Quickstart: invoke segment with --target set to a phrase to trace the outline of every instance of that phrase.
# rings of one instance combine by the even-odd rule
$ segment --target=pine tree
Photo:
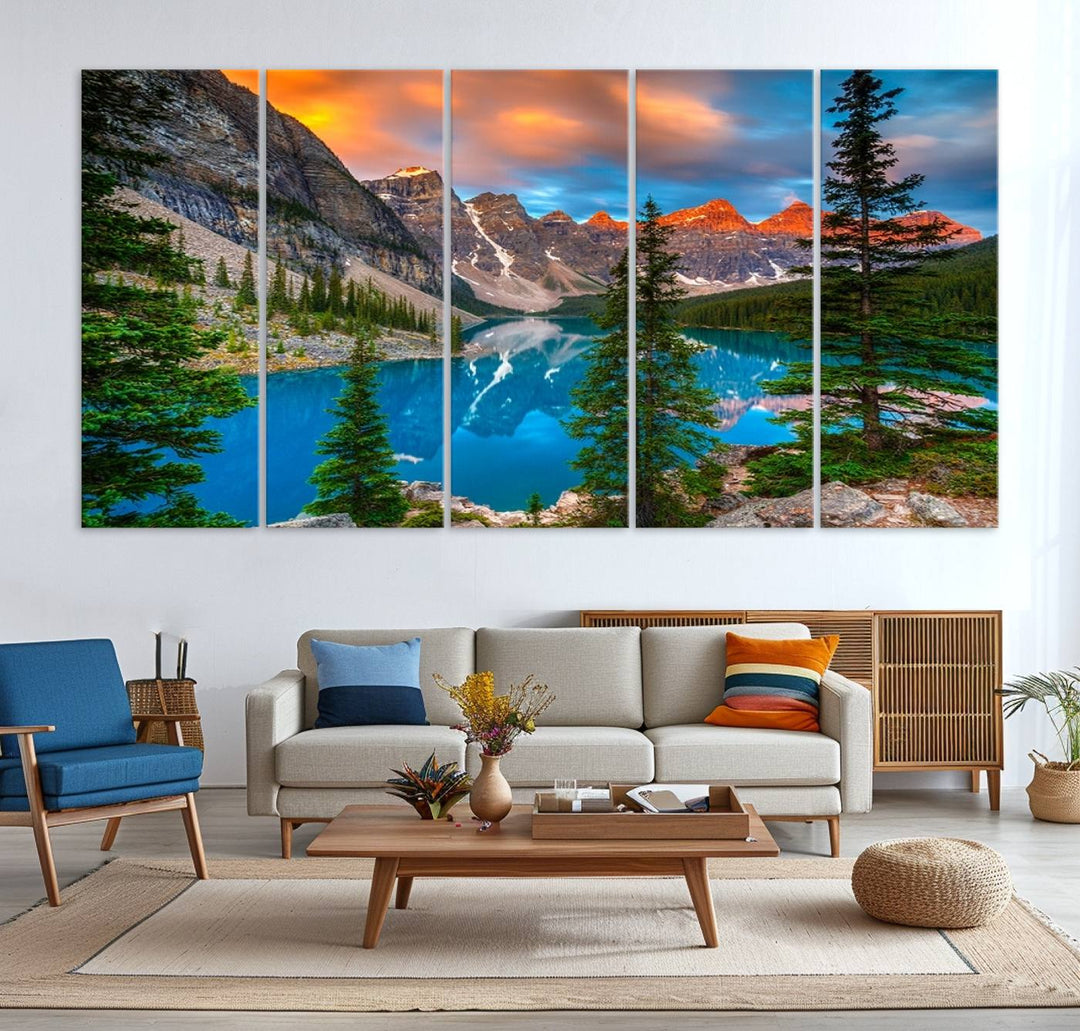
[[[322,268],[317,266],[312,273],[310,302],[311,310],[316,313],[327,311],[327,304],[326,281]]]
[[[588,497],[589,522],[602,525],[625,526],[627,517],[628,453],[629,338],[629,275],[628,254],[626,250],[611,271],[610,283],[604,295],[604,310],[595,320],[605,334],[596,340],[586,354],[586,370],[581,380],[571,391],[571,399],[579,413],[570,416],[562,423],[571,439],[586,441],[570,464],[581,474],[581,489]]]
[[[215,271],[214,286],[222,288],[231,288],[232,284],[229,277],[227,267],[223,256],[219,256]]]
[[[83,72],[82,168],[82,330],[83,526],[241,526],[227,513],[203,510],[188,488],[205,479],[198,458],[222,451],[221,432],[204,427],[209,418],[227,418],[253,403],[231,369],[195,369],[195,362],[223,340],[222,333],[198,329],[195,303],[169,290],[146,290],[119,273],[120,269],[178,282],[194,282],[200,264],[170,244],[171,222],[138,216],[114,196],[122,175],[131,182],[160,160],[142,147],[147,127],[164,117],[165,89],[135,81],[122,71]],[[135,511],[153,498],[162,498],[160,506],[148,512]]]
[[[822,220],[821,383],[823,466],[865,462],[872,476],[877,454],[909,451],[928,435],[957,429],[988,430],[994,426],[994,414],[983,409],[959,409],[945,396],[963,387],[985,390],[994,380],[994,359],[963,341],[985,338],[988,319],[962,313],[934,313],[913,280],[924,281],[932,262],[945,260],[949,253],[941,249],[951,235],[939,219],[917,226],[899,220],[923,206],[914,197],[926,177],[914,171],[897,180],[890,176],[898,161],[893,145],[884,139],[879,126],[897,113],[896,99],[903,89],[884,89],[882,80],[866,70],[855,70],[842,84],[829,113],[839,115],[832,157],[823,186],[823,201],[829,212]]]
[[[534,492],[528,496],[526,503],[526,512],[530,519],[532,526],[540,526],[540,515],[544,508],[541,496],[538,492]]]
[[[327,309],[336,317],[341,317],[345,312],[342,277],[336,266],[331,269],[327,289]]]
[[[706,431],[719,425],[714,409],[718,397],[699,383],[693,359],[700,347],[678,331],[676,308],[684,292],[676,281],[679,257],[668,249],[672,227],[661,224],[661,210],[650,195],[643,206],[638,232],[637,267],[637,483],[636,506],[638,527],[698,525],[702,520],[694,511],[693,497],[716,487],[721,472],[711,455],[721,446]]]
[[[307,313],[311,311],[311,292],[308,278],[305,274],[302,284],[296,306],[299,312],[303,313]]]
[[[281,313],[287,313],[290,309],[287,282],[287,274],[284,266],[280,261],[275,263],[275,267],[267,300],[268,309],[270,314]]]
[[[394,470],[394,454],[389,442],[387,421],[379,406],[377,398],[377,370],[373,330],[365,328],[357,335],[344,376],[345,385],[330,412],[337,421],[320,441],[315,453],[328,456],[316,468],[309,481],[316,487],[317,497],[303,509],[314,516],[346,512],[358,526],[390,526],[400,524],[409,508]]]
[[[462,353],[464,349],[463,330],[461,317],[455,314],[451,316],[451,354],[458,355]]]
[[[245,253],[245,259],[238,285],[235,301],[236,307],[246,307],[256,305],[258,300],[256,289],[252,256],[252,252],[248,249]]]

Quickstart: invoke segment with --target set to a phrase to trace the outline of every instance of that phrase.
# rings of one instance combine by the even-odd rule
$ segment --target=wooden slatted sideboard
[[[1001,611],[887,610],[723,610],[581,610],[580,621],[583,627],[635,625],[639,627],[717,625],[769,622],[799,622],[808,626],[813,636],[837,633],[841,640],[830,667],[873,692],[875,771],[970,770],[972,791],[979,791],[981,772],[986,771],[991,810],[999,809],[1000,777],[1004,762],[1002,700],[997,692],[1002,684],[1002,620]]]

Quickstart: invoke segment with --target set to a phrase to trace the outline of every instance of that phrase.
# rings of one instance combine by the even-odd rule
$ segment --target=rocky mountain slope
[[[150,151],[159,156],[159,162],[146,168],[137,183],[117,167],[118,176],[145,198],[233,242],[255,250],[257,244],[258,194],[258,99],[250,91],[229,81],[220,71],[140,70],[115,73],[134,89],[136,95],[161,111],[161,118],[140,129],[143,137],[136,141],[121,135],[116,142]]]
[[[354,257],[432,295],[441,296],[441,260],[408,228],[394,208],[355,179],[333,152],[302,123],[267,104],[267,154],[268,254],[302,266],[341,267]]]

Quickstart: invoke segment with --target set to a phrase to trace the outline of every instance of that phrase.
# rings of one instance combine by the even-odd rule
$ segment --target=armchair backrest
[[[0,726],[55,724],[55,732],[38,735],[35,741],[36,750],[41,752],[135,742],[130,705],[112,642],[104,639],[0,644]],[[18,756],[17,740],[12,736],[0,737],[0,750],[5,757]]]

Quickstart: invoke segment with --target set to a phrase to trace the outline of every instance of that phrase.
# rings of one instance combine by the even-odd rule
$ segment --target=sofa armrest
[[[819,721],[822,732],[839,742],[841,753],[841,778],[840,785],[843,812],[865,812],[870,810],[872,803],[873,752],[872,741],[872,702],[870,690],[832,670],[826,670],[821,683]]]
[[[276,774],[275,749],[278,744],[303,730],[304,700],[304,675],[298,670],[285,670],[270,680],[256,687],[247,694],[245,703],[247,766],[247,807],[249,815],[278,815],[277,798],[279,787]]]

